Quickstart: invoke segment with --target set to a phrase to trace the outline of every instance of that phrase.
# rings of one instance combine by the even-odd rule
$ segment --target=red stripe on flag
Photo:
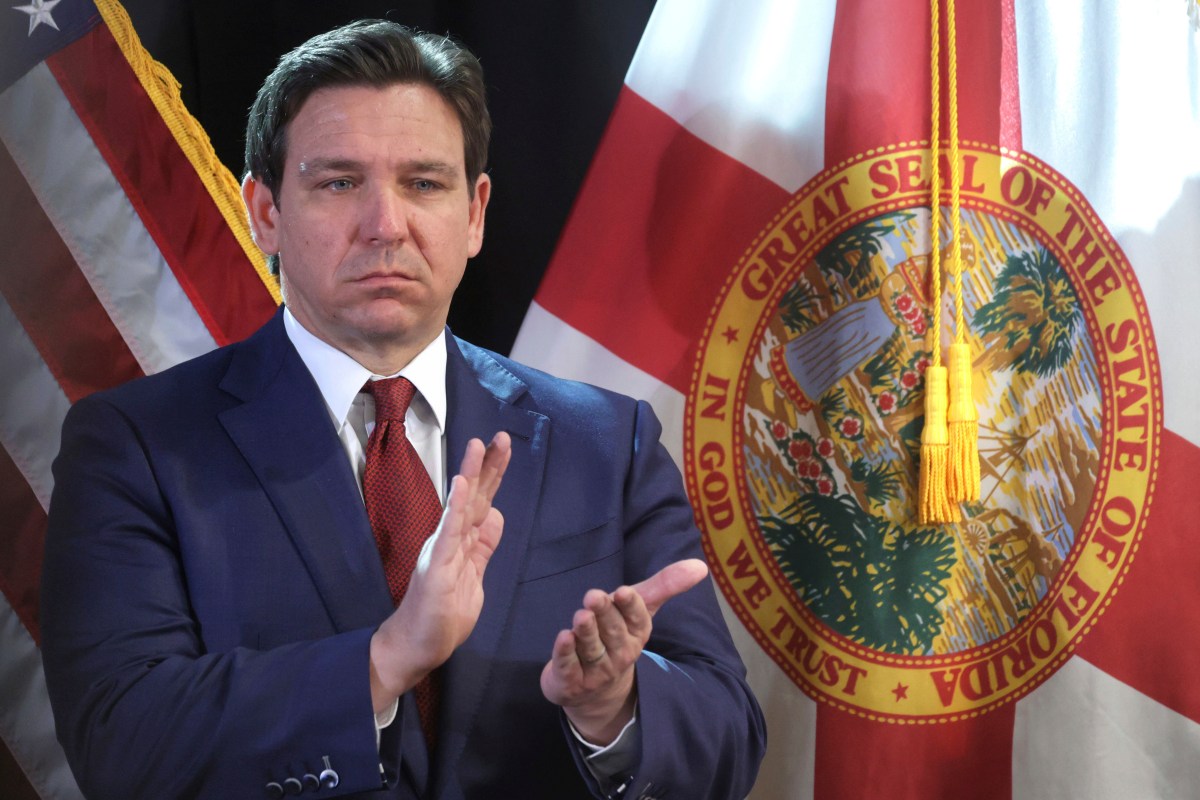
[[[1194,484],[1200,473],[1200,449],[1171,431],[1164,431],[1159,476],[1143,537],[1127,576],[1094,628],[1082,640],[1077,653],[1100,669],[1193,721],[1200,722],[1200,694],[1195,691],[1194,667],[1200,660],[1200,606],[1187,593],[1196,587],[1200,570],[1200,497]]]
[[[3,789],[6,800],[40,800],[39,796],[3,741],[0,741],[0,785]]]
[[[930,3],[912,0],[901,10],[893,0],[856,0],[837,4],[830,55],[826,107],[826,166],[836,165],[840,161],[881,145],[929,139],[930,126]],[[1012,0],[995,3],[957,3],[959,139],[1019,147],[1020,128]],[[943,139],[948,135],[948,85],[944,66],[942,79]],[[947,63],[944,43],[943,64]]]
[[[1019,78],[1018,47],[1014,4],[1015,0],[1002,0],[1000,4],[1001,24],[1000,51],[1000,89],[1001,95],[999,112],[1000,137],[997,143],[1001,146],[1016,150],[1023,149]]]
[[[0,447],[0,513],[5,521],[4,535],[0,537],[0,588],[31,637],[38,643],[40,635],[38,621],[40,576],[42,569],[47,516],[25,478],[4,449]]]
[[[688,387],[696,346],[717,296],[747,247],[790,197],[777,185],[695,137],[667,115],[626,87],[622,89],[610,123],[537,297],[539,304],[623,359],[684,393]],[[612,308],[621,308],[620,324],[614,324]]]
[[[214,339],[220,345],[246,337],[266,321],[275,310],[275,304],[177,141],[139,82],[106,26],[99,26],[84,37],[50,57],[47,62],[60,85]]]
[[[94,391],[110,387],[144,374],[106,311],[6,149],[0,145],[0,185],[6,188],[0,195],[0,241],[5,242],[5,259],[12,267],[0,270],[0,290],[67,397],[73,402]]]
[[[930,108],[929,60],[930,44],[928,3],[917,3],[910,13],[898,13],[893,0],[853,0],[838,3],[834,23],[827,81],[825,145],[827,167],[872,148],[889,143],[914,141],[928,137]]]
[[[1015,708],[1011,703],[985,715],[961,722],[923,725],[905,725],[876,722],[823,705],[817,711],[814,800],[892,800],[896,798],[971,798],[975,800],[1012,800],[1012,748]]]

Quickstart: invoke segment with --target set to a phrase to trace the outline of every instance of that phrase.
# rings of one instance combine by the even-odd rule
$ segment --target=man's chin
[[[397,309],[373,309],[374,313],[366,314],[354,321],[354,325],[363,340],[378,345],[423,345],[433,340],[445,325],[445,319],[433,320],[418,317],[405,307]]]

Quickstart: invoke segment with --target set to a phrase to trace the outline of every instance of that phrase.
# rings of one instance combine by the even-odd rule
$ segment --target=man
[[[286,308],[250,339],[75,405],[65,424],[51,508],[43,590],[43,657],[60,739],[85,793],[95,797],[267,797],[301,793],[409,798],[740,797],[752,784],[765,743],[762,719],[718,611],[679,476],[658,440],[659,426],[647,405],[590,387],[558,381],[446,335],[447,311],[468,259],[480,250],[491,183],[484,171],[489,125],[478,62],[451,41],[380,21],[353,24],[315,38],[281,60],[250,111],[244,196],[256,240],[279,269]],[[446,492],[447,458],[466,453]]]

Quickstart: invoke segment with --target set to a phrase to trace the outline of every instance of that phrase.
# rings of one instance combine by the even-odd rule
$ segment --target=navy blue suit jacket
[[[377,750],[368,677],[370,635],[393,608],[358,488],[319,392],[276,316],[253,337],[159,374],[79,401],[68,414],[55,472],[42,592],[43,659],[59,737],[83,790],[91,798],[265,798],[267,783],[335,769],[340,784],[314,794],[417,798],[565,798],[598,796],[564,728],[561,711],[542,697],[538,679],[557,631],[567,627],[587,588],[637,582],[673,560],[700,556],[699,539],[677,470],[658,441],[660,427],[648,405],[589,386],[558,380],[448,336],[448,456],[454,468],[468,440],[506,430],[513,437],[513,459],[495,502],[505,517],[504,537],[486,572],[483,613],[473,633],[444,666],[438,741],[432,760],[425,749],[412,696],[406,696]],[[762,718],[707,581],[663,607],[637,671],[643,749],[626,797],[733,798],[747,793],[765,748]]]

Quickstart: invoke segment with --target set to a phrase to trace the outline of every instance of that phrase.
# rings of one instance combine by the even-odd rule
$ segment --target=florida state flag
[[[771,742],[755,798],[1151,798],[1192,796],[1200,782],[1200,580],[1200,363],[1192,336],[1200,295],[1200,46],[1194,1],[1108,2],[893,0],[659,0],[564,236],[514,350],[517,359],[652,400],[686,480],[730,624],[767,714]],[[978,499],[955,503],[956,523],[921,524],[916,513],[926,370],[953,339],[969,346],[981,479]],[[961,255],[959,272],[942,275],[937,250]],[[943,191],[932,201],[932,173],[940,172]]]

